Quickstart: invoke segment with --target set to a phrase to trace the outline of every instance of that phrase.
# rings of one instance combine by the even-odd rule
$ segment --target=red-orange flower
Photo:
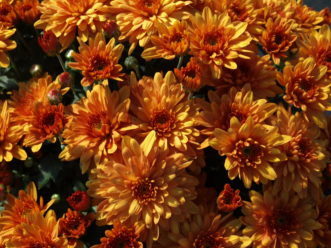
[[[225,190],[221,191],[217,198],[217,206],[220,211],[225,212],[229,212],[233,211],[239,207],[241,207],[243,203],[242,203],[240,195],[240,190],[235,190],[231,188],[230,184],[225,184],[224,189]]]
[[[24,22],[30,25],[34,23],[39,17],[40,15],[40,11],[38,10],[39,2],[38,0],[17,0],[16,2],[15,0],[14,8],[16,12],[18,18]]]
[[[59,52],[61,48],[61,46],[57,38],[52,31],[45,31],[42,35],[38,37],[38,42],[40,46],[43,50],[48,56],[53,56]]]
[[[1,25],[0,26],[3,25],[7,27],[8,28],[13,26],[15,21],[16,21],[16,14],[14,10],[14,8],[11,3],[13,1],[11,0],[2,0],[0,3],[0,21]]]
[[[87,210],[90,206],[90,198],[85,191],[76,191],[70,196],[66,199],[70,206],[74,209],[78,211],[83,211]]]

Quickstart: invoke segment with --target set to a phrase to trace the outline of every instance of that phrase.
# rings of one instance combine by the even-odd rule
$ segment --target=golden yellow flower
[[[24,223],[29,223],[28,214],[31,213],[38,213],[42,214],[53,204],[53,200],[44,205],[43,199],[41,196],[38,204],[37,190],[35,185],[32,181],[27,187],[26,191],[20,190],[17,198],[10,194],[8,195],[7,202],[4,206],[4,210],[0,214],[0,239],[2,238],[7,241],[12,239],[16,236],[15,231],[18,226]],[[20,245],[15,247],[21,247]]]
[[[279,192],[292,191],[296,192],[300,198],[307,197],[307,192],[310,187],[320,188],[321,186],[322,170],[326,167],[325,150],[326,142],[322,141],[319,130],[315,125],[308,122],[303,116],[302,112],[294,114],[289,110],[287,112],[283,107],[279,107],[277,114],[277,118],[273,124],[277,126],[281,134],[290,136],[292,137],[291,141],[283,145],[279,148],[287,155],[288,160],[278,164],[275,168],[277,175],[277,179],[275,182],[275,189],[279,191]]]
[[[261,98],[274,97],[278,94],[282,92],[281,88],[276,84],[276,68],[273,66],[269,55],[261,57],[260,56],[253,54],[250,59],[240,59],[236,60],[237,65],[237,69],[235,70],[224,69],[222,76],[218,81],[214,80],[213,84],[216,88],[217,92],[221,95],[227,93],[232,86],[239,90],[244,87],[245,84],[249,84],[254,94],[254,98]]]
[[[3,102],[0,102],[0,110],[1,108],[0,117],[0,162],[5,161],[9,162],[14,158],[22,160],[26,160],[27,156],[26,152],[19,146],[19,142],[23,135],[22,129],[17,126],[13,126],[10,118],[12,114],[11,113],[12,110],[8,107],[7,101]]]
[[[161,58],[169,60],[173,60],[176,56],[180,56],[186,53],[189,47],[188,33],[187,28],[187,23],[184,21],[180,22],[176,20],[172,25],[168,25],[160,23],[157,27],[158,27],[158,34],[155,34],[150,37],[151,41],[151,45],[145,48],[141,55],[146,61],[157,58]]]
[[[299,199],[296,194],[287,192],[280,192],[279,194],[275,194],[271,188],[264,191],[263,195],[255,191],[250,191],[250,198],[251,202],[245,202],[242,211],[245,216],[241,219],[246,226],[243,231],[243,234],[246,235],[252,239],[254,248],[267,248],[271,247],[276,248],[280,248],[289,247],[294,248],[309,247],[307,243],[314,239],[313,235],[313,231],[320,228],[322,226],[316,221],[317,213],[309,199]]]
[[[308,34],[304,36],[302,40],[299,40],[299,51],[298,56],[303,58],[310,57],[314,58],[318,66],[319,65],[323,65],[327,66],[328,71],[327,72],[328,77],[331,78],[331,30],[329,25],[323,25],[319,31],[313,31]]]
[[[190,53],[200,61],[205,64],[208,64],[212,71],[213,78],[220,78],[221,76],[222,68],[236,69],[237,65],[234,59],[239,58],[248,59],[250,58],[246,55],[252,52],[246,48],[250,43],[252,38],[250,36],[246,31],[247,26],[247,22],[232,22],[229,16],[225,13],[221,14],[214,13],[207,7],[203,9],[201,14],[197,12],[195,15],[190,17],[191,24],[189,28],[190,48]]]
[[[253,180],[256,184],[261,182],[264,184],[269,180],[275,180],[277,177],[274,167],[271,163],[279,162],[286,160],[286,155],[278,147],[288,142],[291,138],[288,136],[279,134],[277,127],[271,126],[264,124],[254,123],[253,117],[248,117],[246,121],[242,124],[237,117],[232,117],[230,121],[230,127],[227,131],[217,128],[215,129],[214,134],[215,138],[210,141],[210,145],[215,149],[218,150],[221,156],[227,156],[224,165],[226,170],[228,170],[228,177],[232,180],[238,176],[243,182],[246,188],[250,188]]]
[[[45,0],[41,2],[39,9],[42,14],[40,18],[34,25],[37,29],[42,29],[45,31],[52,31],[59,40],[64,50],[74,41],[77,32],[79,37],[83,42],[87,41],[89,37],[93,37],[97,32],[102,31],[102,25],[108,21],[111,17],[110,12],[110,7],[106,4],[104,0]]]
[[[284,96],[284,100],[302,110],[306,119],[315,122],[320,128],[325,128],[327,124],[324,111],[331,110],[331,98],[330,89],[331,85],[326,76],[327,71],[327,67],[322,65],[318,66],[313,58],[309,57],[299,62],[295,66],[288,64],[285,66],[282,73],[278,73],[277,79],[281,85],[285,86],[286,95]]]
[[[62,135],[65,144],[67,145],[58,157],[63,160],[68,161],[80,158],[80,164],[82,172],[84,173],[91,167],[93,163],[97,164],[110,154],[114,154],[117,150],[122,136],[126,134],[127,130],[132,129],[128,112],[130,104],[129,91],[127,87],[121,88],[120,91],[110,91],[108,84],[95,85],[92,90],[87,92],[87,97],[72,105],[68,117],[69,121],[66,125]]]
[[[185,6],[189,5],[192,1],[187,0],[118,0],[114,0],[110,2],[111,8],[111,12],[116,15],[116,22],[121,33],[119,40],[124,40],[128,39],[131,45],[129,51],[130,55],[139,42],[139,46],[144,47],[150,42],[150,37],[158,31],[158,24],[162,23],[169,25],[173,25],[175,21],[180,19],[183,15],[180,10]]]
[[[14,33],[15,33],[16,29],[9,29],[2,25],[0,21],[0,23],[0,67],[1,67],[5,68],[9,66],[10,62],[10,60],[6,52],[12,50],[16,48],[16,42],[9,39]]]
[[[36,211],[28,213],[26,216],[27,221],[16,228],[14,237],[7,242],[7,247],[18,247],[22,248],[41,247],[45,247],[60,248],[69,247],[68,245],[67,238],[59,236],[59,224],[56,218],[56,214],[53,210],[49,210],[45,216],[40,212]]]
[[[191,215],[190,217],[183,222],[174,222],[170,231],[165,230],[161,232],[160,240],[158,242],[157,248],[204,248],[208,247],[213,248],[243,248],[248,246],[251,242],[247,237],[241,237],[240,231],[241,225],[240,221],[230,214],[223,216],[207,208],[200,205],[198,214]]]
[[[284,18],[279,17],[275,19],[270,18],[267,20],[265,28],[260,37],[258,38],[263,48],[271,57],[273,61],[276,65],[280,64],[281,58],[287,58],[287,53],[294,43],[298,37],[293,33],[293,26],[294,24],[292,20],[288,20]]]
[[[82,86],[87,86],[92,85],[94,81],[97,81],[107,79],[112,79],[120,81],[123,81],[122,77],[125,75],[121,73],[122,67],[118,62],[121,56],[124,46],[121,44],[117,44],[115,47],[115,39],[113,38],[106,44],[105,38],[103,37],[102,33],[98,33],[94,39],[90,38],[88,46],[80,39],[78,39],[80,45],[79,48],[79,53],[74,53],[72,55],[76,62],[67,63],[70,67],[81,71],[84,77],[81,81]]]
[[[162,148],[155,144],[155,131],[152,131],[139,146],[136,140],[127,136],[123,137],[122,143],[121,156],[112,160],[105,164],[98,165],[97,168],[91,170],[90,178],[87,184],[88,188],[88,193],[98,201],[97,212],[97,219],[100,224],[105,225],[106,224],[111,225],[117,221],[128,225],[141,226],[144,228],[141,238],[147,242],[147,248],[152,247],[152,242],[159,238],[159,231],[160,225],[164,226],[169,218],[180,218],[196,211],[196,207],[192,200],[196,197],[195,192],[195,187],[198,183],[197,179],[186,172],[185,168],[190,165],[191,161],[188,161],[182,153],[170,153],[168,149]]]
[[[132,135],[143,138],[147,136],[151,131],[155,130],[157,142],[159,146],[165,145],[166,149],[170,148],[179,151],[184,152],[189,155],[195,155],[194,149],[198,146],[197,139],[199,132],[195,127],[195,117],[197,113],[197,109],[191,100],[187,100],[187,96],[181,84],[177,83],[175,76],[172,72],[168,72],[164,78],[161,73],[155,73],[154,78],[144,77],[138,82],[133,75],[130,82],[131,86],[132,99],[131,112],[135,117],[135,123],[139,127]]]
[[[211,91],[208,92],[209,103],[203,100],[199,100],[198,104],[201,109],[197,121],[203,128],[200,133],[207,136],[204,142],[202,142],[200,147],[203,148],[209,146],[209,141],[214,137],[213,134],[215,128],[220,128],[227,131],[230,126],[230,119],[234,116],[242,123],[244,123],[250,115],[256,123],[262,123],[276,111],[276,104],[272,103],[268,103],[266,99],[254,100],[254,94],[246,84],[242,90],[236,90],[235,88],[231,88],[228,94],[220,96],[217,92]]]
[[[31,25],[38,19],[40,15],[40,11],[38,10],[39,2],[38,0],[16,0],[14,6],[15,12],[17,13],[17,17],[24,22]]]

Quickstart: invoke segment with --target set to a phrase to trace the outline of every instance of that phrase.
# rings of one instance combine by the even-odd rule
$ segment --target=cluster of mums
[[[24,160],[38,153],[44,142],[59,142],[63,148],[58,158],[64,161],[80,160],[81,173],[88,173],[87,192],[76,192],[68,200],[72,208],[60,219],[51,208],[53,200],[45,204],[37,195],[36,186],[32,182],[16,196],[7,193],[4,208],[0,215],[0,248],[42,248],[85,247],[80,238],[92,222],[109,227],[102,239],[92,248],[245,248],[302,248],[331,247],[331,196],[325,195],[324,174],[331,176],[330,160],[331,120],[326,113],[331,110],[331,14],[327,8],[318,12],[295,0],[42,0],[0,0],[0,67],[10,67],[9,51],[15,49],[18,43],[11,39],[18,21],[33,26],[40,34],[39,43],[44,52],[50,56],[59,56],[78,39],[78,47],[68,68],[81,76],[80,84],[86,88],[86,95],[69,105],[62,104],[63,96],[71,91],[76,95],[72,74],[68,71],[60,73],[54,78],[47,74],[36,75],[27,82],[21,82],[9,98],[0,102],[0,149],[1,175],[6,175],[15,159]],[[224,159],[224,166],[230,180],[239,178],[248,191],[253,185],[263,185],[260,192],[249,190],[249,201],[241,201],[240,191],[226,184],[221,192],[205,187],[205,149],[209,147],[216,149]],[[153,77],[141,76],[138,61],[132,58],[127,62],[135,72],[124,73],[120,60],[126,45],[129,55],[141,46],[141,58],[147,61],[158,59],[178,61],[178,66],[171,71],[155,72]],[[209,89],[204,98],[194,97],[202,89]],[[240,217],[233,214],[238,207],[242,213]]]

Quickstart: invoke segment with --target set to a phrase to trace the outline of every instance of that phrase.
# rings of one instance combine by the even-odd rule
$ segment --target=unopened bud
[[[71,87],[73,82],[73,76],[68,72],[64,72],[62,73],[58,76],[58,80],[61,85],[62,88],[69,87]]]
[[[131,56],[129,56],[125,59],[124,63],[125,67],[129,70],[134,70],[138,78],[140,78],[139,66],[139,62],[138,61],[135,57]]]
[[[48,98],[50,103],[53,104],[59,104],[62,100],[62,95],[60,90],[56,89],[53,89],[49,91],[47,95]]]
[[[43,51],[49,56],[53,56],[57,54],[60,51],[61,47],[61,46],[57,38],[54,34],[54,33],[50,31],[46,31],[42,35],[38,37],[38,42]]]
[[[75,59],[73,57],[73,53],[76,52],[72,49],[71,49],[69,50],[65,53],[65,55],[66,59],[71,60]]]
[[[106,36],[108,37],[112,37],[115,33],[117,29],[117,25],[115,21],[111,20],[107,22],[102,25],[102,27]]]
[[[58,194],[53,194],[51,197],[52,200],[56,200],[53,202],[56,203],[60,201],[61,199],[60,195]]]
[[[24,166],[28,168],[32,167],[34,163],[33,158],[32,157],[28,157],[24,162]]]
[[[30,69],[30,73],[32,76],[33,77],[38,77],[42,76],[43,72],[43,69],[41,65],[37,64],[33,64]]]

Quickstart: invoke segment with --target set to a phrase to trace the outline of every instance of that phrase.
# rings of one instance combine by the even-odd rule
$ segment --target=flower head
[[[118,62],[118,61],[121,56],[124,47],[121,43],[115,46],[115,40],[113,37],[106,45],[105,39],[101,33],[98,33],[94,39],[89,39],[89,45],[87,45],[79,39],[80,46],[79,49],[79,53],[73,53],[73,57],[76,62],[72,62],[67,65],[73,68],[81,71],[84,77],[80,83],[84,86],[88,86],[94,83],[92,82],[107,79],[114,79],[120,81],[122,81],[123,74],[121,73],[122,67]]]
[[[275,180],[277,176],[271,162],[278,162],[286,160],[286,155],[279,150],[279,146],[285,144],[290,140],[290,136],[280,135],[276,127],[263,124],[254,123],[253,118],[248,116],[247,120],[242,124],[237,117],[232,117],[230,121],[230,128],[226,131],[216,128],[214,132],[215,138],[209,143],[213,148],[219,151],[220,155],[224,155],[227,156],[224,166],[227,171],[228,169],[228,175],[231,180],[235,178],[239,175],[239,178],[242,179],[246,188],[250,188],[253,181],[257,183],[261,182],[265,183],[269,180]]]
[[[116,15],[116,22],[121,33],[119,40],[123,40],[128,39],[131,44],[129,51],[130,55],[139,42],[139,46],[144,47],[150,42],[151,36],[157,32],[158,28],[158,24],[162,24],[173,25],[175,21],[179,19],[183,15],[180,11],[183,7],[188,5],[192,2],[188,0],[116,0],[110,1],[111,7],[111,12]]]
[[[231,22],[230,18],[226,13],[220,14],[214,13],[208,8],[204,8],[202,14],[197,12],[195,15],[190,17],[191,24],[189,28],[190,48],[190,53],[201,62],[208,65],[211,69],[214,78],[220,78],[222,70],[222,68],[237,69],[237,65],[233,59],[239,58],[248,59],[247,53],[248,54],[252,52],[246,48],[250,43],[252,38],[250,36],[246,31],[247,23],[243,22]]]
[[[78,32],[78,36],[83,42],[87,41],[89,37],[93,37],[98,31],[102,31],[102,26],[110,17],[109,6],[107,6],[103,0],[46,0],[41,2],[39,9],[41,13],[41,18],[33,25],[37,28],[46,31],[52,31],[59,40],[63,48],[66,49],[74,40],[76,36],[76,32]]]
[[[10,62],[10,60],[6,52],[12,50],[16,48],[16,42],[9,39],[14,33],[15,33],[16,29],[9,29],[2,25],[0,21],[0,40],[1,44],[0,51],[0,67],[1,67],[5,68],[9,66]],[[0,9],[1,11],[1,7],[0,5]],[[1,2],[0,4],[1,6]]]
[[[128,130],[132,129],[131,122],[128,112],[130,103],[128,87],[124,87],[117,91],[111,92],[107,84],[100,84],[93,87],[92,91],[87,91],[87,96],[71,106],[71,112],[68,116],[69,120],[62,135],[66,146],[59,156],[62,159],[68,161],[80,158],[80,166],[84,174],[93,163],[98,164],[107,156],[116,152],[120,143],[122,136],[126,134]]]
[[[97,169],[92,169],[88,183],[88,193],[99,202],[97,209],[97,219],[100,224],[112,224],[118,221],[129,225],[142,226],[144,233],[143,239],[147,241],[147,247],[151,247],[153,241],[158,239],[160,225],[173,216],[184,216],[195,211],[193,201],[195,194],[194,188],[198,183],[195,178],[187,174],[184,169],[192,162],[187,160],[183,154],[179,153],[169,153],[168,149],[161,148],[153,142],[153,136],[156,136],[155,131],[150,133],[140,145],[137,141],[127,136],[123,138],[122,142],[121,157],[115,157],[106,164],[97,166]]]
[[[308,247],[308,243],[313,240],[313,230],[320,228],[320,224],[316,221],[317,215],[316,211],[311,203],[308,199],[304,199],[300,200],[296,194],[288,192],[281,192],[276,195],[270,187],[269,189],[264,191],[263,195],[255,191],[250,191],[250,196],[251,202],[245,202],[242,211],[245,216],[241,219],[246,226],[243,231],[243,234],[253,239],[253,247],[259,248],[270,247],[280,248],[285,247]]]
[[[278,80],[285,88],[286,95],[284,96],[284,100],[302,110],[306,119],[315,122],[318,126],[322,128],[326,127],[326,118],[323,112],[331,108],[330,102],[331,98],[330,89],[331,85],[327,79],[326,75],[327,71],[327,67],[322,65],[318,66],[313,58],[309,57],[299,62],[295,66],[289,65],[291,64],[286,65],[282,72],[277,75]]]
[[[83,211],[87,210],[90,206],[90,198],[86,193],[85,191],[76,191],[70,196],[66,199],[70,206],[77,211]]]
[[[49,56],[53,56],[57,54],[60,51],[61,47],[61,46],[57,38],[52,31],[47,31],[42,34],[42,35],[38,37],[38,42],[43,51]]]
[[[0,102],[1,111],[0,114],[0,162],[5,161],[9,162],[14,158],[22,160],[25,160],[27,156],[26,152],[20,147],[19,142],[23,135],[22,130],[18,127],[13,125],[10,118],[11,118],[12,114],[11,115],[12,110],[8,106],[7,100],[4,103]]]
[[[16,14],[14,8],[12,4],[12,0],[2,0],[0,3],[0,26],[3,25],[8,28],[11,28],[14,24],[16,20]]]
[[[30,25],[31,25],[39,18],[40,14],[40,12],[38,8],[39,4],[39,1],[37,0],[17,0],[19,1],[15,1],[14,8],[18,18],[24,22]]]
[[[221,191],[217,198],[217,206],[220,211],[225,212],[230,212],[242,206],[242,203],[240,195],[240,190],[237,189],[237,190],[232,189],[230,185],[229,184],[225,184],[224,189],[225,190]]]

